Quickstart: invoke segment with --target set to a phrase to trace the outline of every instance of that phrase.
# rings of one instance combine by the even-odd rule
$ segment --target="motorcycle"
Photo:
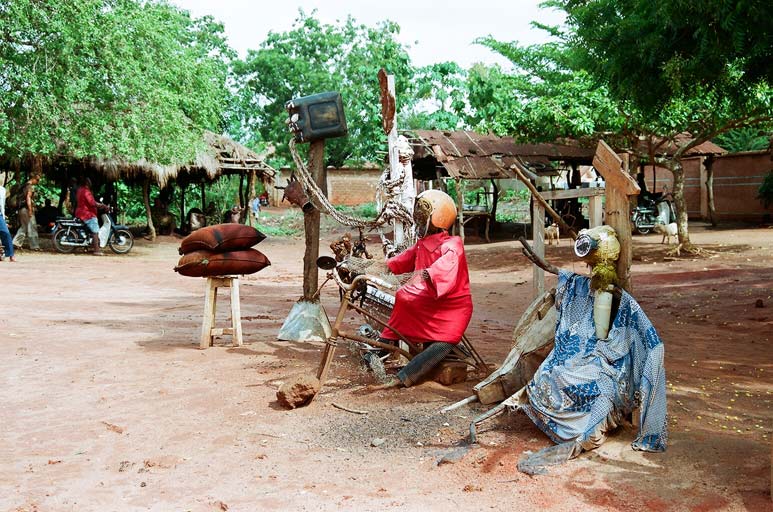
[[[52,238],[54,247],[61,253],[70,253],[77,247],[87,248],[92,247],[93,235],[83,222],[77,218],[68,218],[58,217],[54,226]],[[135,241],[127,226],[113,224],[109,214],[101,213],[103,223],[97,235],[100,240],[100,247],[109,246],[112,251],[117,254],[127,254],[132,248]]]
[[[637,233],[644,235],[648,234],[654,228],[655,224],[668,224],[675,221],[676,217],[671,197],[669,193],[648,194],[648,195],[639,199],[639,204],[631,211],[631,222]]]

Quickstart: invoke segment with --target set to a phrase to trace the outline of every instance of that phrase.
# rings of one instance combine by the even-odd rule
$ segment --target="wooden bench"
[[[205,292],[204,313],[201,332],[200,349],[205,349],[213,345],[215,336],[231,335],[233,346],[241,346],[243,342],[241,324],[239,284],[238,276],[216,276],[207,278]],[[217,293],[218,288],[230,288],[231,328],[215,328]]]

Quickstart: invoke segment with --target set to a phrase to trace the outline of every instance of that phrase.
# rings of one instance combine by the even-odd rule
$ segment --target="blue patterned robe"
[[[594,293],[590,288],[590,279],[567,271],[560,272],[555,303],[559,318],[556,329],[555,347],[539,368],[526,388],[528,402],[519,407],[556,443],[572,442],[586,449],[596,447],[604,438],[607,431],[619,424],[623,416],[632,412],[635,406],[640,406],[640,430],[632,445],[634,449],[655,452],[665,451],[667,442],[666,380],[663,362],[664,345],[638,303],[625,291],[606,340],[596,338],[593,316]]]

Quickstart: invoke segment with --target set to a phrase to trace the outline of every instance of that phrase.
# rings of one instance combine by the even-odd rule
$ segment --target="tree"
[[[728,131],[769,123],[773,116],[773,65],[770,58],[771,39],[773,35],[773,5],[763,0],[742,0],[734,2],[677,0],[670,2],[599,0],[552,0],[542,5],[563,9],[567,14],[567,29],[564,40],[577,59],[581,68],[585,69],[619,101],[631,103],[636,110],[637,124],[643,133],[661,137],[661,141],[676,141],[680,133],[689,132],[692,136],[680,143],[672,157],[663,161],[674,174],[674,196],[677,212],[680,247],[693,250],[689,237],[684,191],[684,173],[680,159],[689,150]]]
[[[0,4],[0,156],[18,159],[29,155],[80,158],[87,156],[168,163],[192,161],[202,144],[203,130],[221,131],[225,122],[225,109],[230,101],[227,87],[228,59],[234,54],[225,44],[222,27],[207,17],[193,21],[188,14],[164,2],[132,0],[84,0],[77,2],[62,0],[13,0]]]
[[[574,55],[562,41],[522,47],[516,42],[502,42],[486,36],[476,41],[511,60],[514,70],[505,74],[498,66],[486,67],[479,65],[471,69],[468,88],[471,105],[476,112],[479,128],[493,131],[501,135],[512,135],[521,140],[551,142],[563,137],[580,138],[595,136],[601,133],[617,133],[628,128],[622,105],[611,98],[607,89],[598,85],[590,74],[578,66]]]
[[[405,121],[405,127],[413,129],[457,130],[467,128],[469,117],[467,95],[466,71],[454,62],[441,62],[417,69],[411,83],[411,89],[406,93],[416,102]]]
[[[246,59],[234,63],[235,83],[238,89],[237,115],[232,124],[232,132],[243,142],[252,146],[272,142],[277,144],[277,155],[284,160],[278,164],[291,162],[287,146],[290,136],[287,129],[285,103],[293,98],[329,91],[341,91],[350,137],[330,140],[326,142],[326,164],[337,166],[350,163],[359,164],[376,159],[378,153],[386,148],[386,139],[382,127],[377,73],[381,67],[395,75],[398,105],[409,103],[405,94],[414,72],[405,49],[396,39],[400,27],[390,22],[383,22],[373,27],[357,24],[353,18],[334,25],[324,24],[317,20],[314,11],[309,16],[301,10],[291,30],[283,33],[270,33],[258,50],[250,50]]]

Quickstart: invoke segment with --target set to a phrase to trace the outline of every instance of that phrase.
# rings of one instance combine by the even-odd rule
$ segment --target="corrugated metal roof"
[[[435,177],[430,168],[433,162],[440,165],[450,177],[469,179],[509,179],[515,177],[508,168],[520,158],[528,164],[531,170],[539,174],[546,172],[550,175],[554,172],[548,163],[552,161],[566,161],[591,164],[594,153],[594,149],[558,144],[517,144],[512,137],[499,137],[492,135],[484,135],[468,131],[455,131],[415,130],[408,133],[414,150],[414,174],[423,179],[431,179]]]

